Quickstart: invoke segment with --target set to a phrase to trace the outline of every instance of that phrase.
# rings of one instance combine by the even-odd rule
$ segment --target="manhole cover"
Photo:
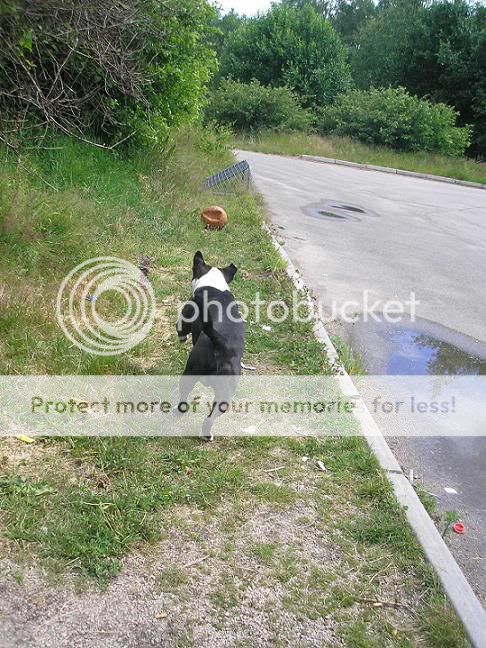
[[[377,217],[376,213],[356,205],[347,203],[343,203],[335,201],[324,200],[308,206],[303,209],[304,213],[310,216],[321,219],[343,221],[361,221],[363,216],[370,216]]]
[[[359,207],[354,206],[350,205],[339,204],[335,204],[331,207],[341,210],[358,213],[364,214],[365,210]]]
[[[326,218],[330,218],[340,220],[353,220],[358,221],[360,219],[353,215],[342,213],[335,213],[330,211],[322,210],[318,210],[317,213],[318,215]]]

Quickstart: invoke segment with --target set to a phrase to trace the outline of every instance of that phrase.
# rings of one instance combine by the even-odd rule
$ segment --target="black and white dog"
[[[204,421],[202,428],[202,437],[209,442],[213,440],[211,429],[215,419],[226,412],[237,388],[238,378],[241,373],[241,360],[244,350],[245,324],[240,315],[237,304],[228,286],[238,270],[233,264],[221,269],[210,266],[206,264],[200,251],[196,251],[193,262],[192,299],[184,305],[176,326],[180,341],[184,342],[192,334],[193,348],[190,353],[179,386],[179,403],[175,413],[182,414],[188,409],[187,400],[190,392],[198,381],[210,386],[215,390],[215,397],[210,414]]]

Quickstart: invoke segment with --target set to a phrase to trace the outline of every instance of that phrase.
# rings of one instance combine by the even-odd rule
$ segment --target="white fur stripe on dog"
[[[229,291],[229,287],[226,281],[222,272],[217,268],[211,268],[211,270],[207,273],[198,279],[192,280],[192,286],[193,294],[199,289],[205,287],[211,287],[221,291]]]

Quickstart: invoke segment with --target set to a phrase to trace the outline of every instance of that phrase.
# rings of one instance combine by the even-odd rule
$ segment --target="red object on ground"
[[[460,534],[464,534],[465,530],[465,525],[461,522],[456,522],[452,527],[455,533]]]

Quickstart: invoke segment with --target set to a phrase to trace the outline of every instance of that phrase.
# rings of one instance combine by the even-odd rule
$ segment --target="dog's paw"
[[[203,435],[201,438],[203,441],[208,443],[214,441],[214,437],[212,433],[207,434],[209,435]]]
[[[178,338],[180,343],[186,343],[189,337],[188,335],[179,335]]]

